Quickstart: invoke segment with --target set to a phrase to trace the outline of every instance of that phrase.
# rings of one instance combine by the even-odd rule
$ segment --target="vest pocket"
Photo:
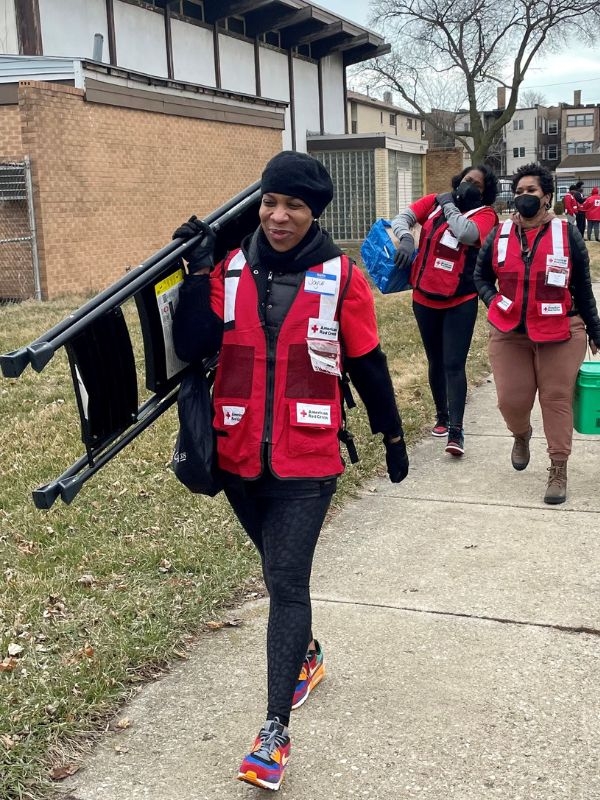
[[[562,287],[550,285],[546,284],[546,277],[545,273],[541,272],[536,275],[535,294],[535,298],[537,301],[544,302],[559,303],[563,301],[564,299],[566,289]]]
[[[246,345],[224,344],[221,349],[219,356],[219,362],[216,374],[215,387],[215,392],[218,396],[244,398],[250,398],[252,391],[254,364],[254,347]]]
[[[340,409],[337,403],[327,403],[294,401],[289,404],[289,426],[287,426],[287,449],[290,456],[302,453],[321,453],[324,458],[331,457],[333,451],[338,453],[337,433],[340,427]]]

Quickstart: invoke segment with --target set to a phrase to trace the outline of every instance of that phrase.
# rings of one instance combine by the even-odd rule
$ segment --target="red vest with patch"
[[[445,219],[442,208],[436,205],[422,227],[419,250],[411,271],[410,283],[412,287],[435,299],[446,299],[454,296],[457,292],[470,246],[461,243],[453,236]],[[462,216],[469,217],[481,210],[481,207],[467,212]]]
[[[274,351],[269,358],[266,332],[258,313],[259,299],[255,281],[242,251],[233,252],[225,267],[224,334],[213,393],[214,427],[217,433],[218,464],[223,469],[249,480],[262,475],[264,453],[269,451],[271,471],[279,478],[325,478],[340,474],[344,468],[340,454],[338,434],[342,424],[340,382],[336,375],[313,370],[308,342],[340,343],[339,322],[340,300],[350,275],[350,260],[345,256],[335,258],[307,270],[278,333]]]
[[[488,311],[488,321],[502,332],[513,331],[523,322],[528,336],[534,342],[564,341],[570,338],[568,313],[573,305],[569,289],[571,266],[567,222],[555,218],[540,229],[531,249],[531,256],[527,264],[523,257],[517,228],[511,220],[506,220],[497,230],[493,252],[493,267],[498,279],[499,293],[493,298]]]

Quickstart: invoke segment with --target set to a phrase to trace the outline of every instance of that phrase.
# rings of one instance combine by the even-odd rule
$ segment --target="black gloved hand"
[[[203,239],[194,247],[183,256],[188,263],[190,272],[192,273],[204,267],[214,267],[214,247],[216,239],[216,235],[209,225],[194,215],[188,221],[177,228],[173,234],[172,238],[188,240],[200,234],[204,235]]]
[[[455,198],[453,192],[445,192],[447,193],[438,194],[435,199],[439,206],[443,207],[445,204],[450,203],[455,204]]]
[[[387,471],[391,482],[395,483],[399,483],[407,476],[409,469],[409,461],[405,443],[403,437],[395,442],[388,441],[387,437],[384,437],[384,443],[386,450],[386,459]]]
[[[408,268],[412,262],[413,255],[415,247],[414,238],[409,234],[404,234],[400,240],[397,250],[394,257],[394,264],[400,269]]]

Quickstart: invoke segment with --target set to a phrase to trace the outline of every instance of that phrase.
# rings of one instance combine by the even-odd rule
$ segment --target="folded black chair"
[[[181,279],[181,257],[202,239],[199,235],[188,241],[174,240],[28,345],[0,356],[0,366],[4,377],[17,378],[29,365],[40,373],[60,348],[64,346],[68,357],[80,417],[82,440],[87,452],[56,479],[34,490],[33,498],[36,508],[48,510],[59,496],[66,503],[70,503],[86,481],[176,402],[180,382],[188,367],[174,355],[171,337],[171,321],[178,285]],[[260,192],[258,181],[204,218],[216,233],[215,259],[219,259],[229,250],[238,246],[242,238],[257,226]],[[153,394],[140,405],[133,348],[126,320],[121,307],[130,297],[135,300],[143,338],[146,388]]]

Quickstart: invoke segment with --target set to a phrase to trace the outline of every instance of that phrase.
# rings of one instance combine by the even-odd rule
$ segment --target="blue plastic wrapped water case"
[[[411,288],[409,283],[410,273],[410,266],[401,270],[394,264],[394,257],[396,250],[390,221],[380,218],[372,226],[361,247],[361,256],[369,274],[375,285],[383,294],[405,291]]]

